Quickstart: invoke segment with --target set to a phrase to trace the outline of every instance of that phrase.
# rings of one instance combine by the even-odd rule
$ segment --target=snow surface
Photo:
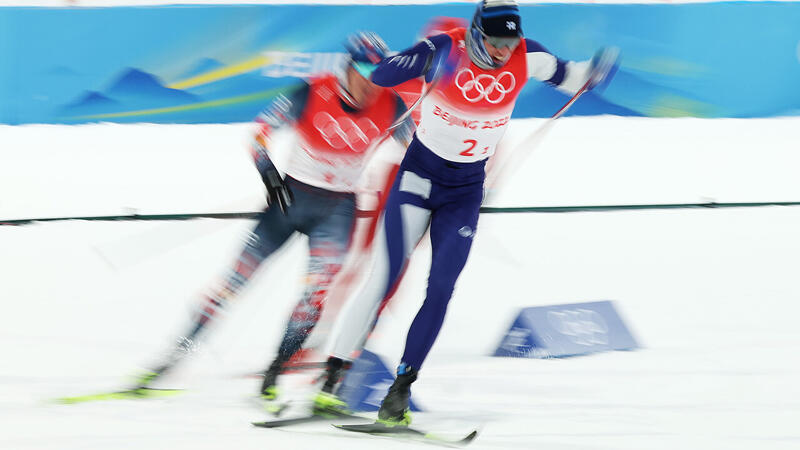
[[[800,447],[800,339],[799,316],[800,206],[537,214],[489,214],[482,216],[472,254],[452,300],[445,326],[413,390],[425,412],[414,415],[417,424],[455,435],[480,426],[481,433],[470,449],[795,449]],[[165,222],[101,222],[69,221],[0,227],[0,306],[0,449],[369,449],[432,448],[426,444],[350,434],[321,423],[282,430],[255,429],[249,423],[266,417],[249,402],[260,382],[246,375],[264,367],[273,354],[288,313],[299,293],[306,244],[299,238],[269,262],[208,339],[203,350],[163,384],[187,389],[186,394],[168,399],[56,405],[52,398],[121,388],[141,368],[152,363],[184,325],[200,294],[229,266],[252,222],[247,220],[198,220]],[[744,120],[592,118],[562,118],[492,204],[510,206],[719,202],[799,201],[800,119]],[[0,127],[0,221],[13,218],[258,210],[263,192],[245,149],[250,125],[102,125]],[[520,307],[603,300],[612,300],[643,349],[548,360],[489,357]],[[424,243],[414,257],[403,286],[367,345],[393,367],[399,357],[408,326],[423,296],[430,248]],[[508,141],[523,142],[541,120],[513,121]],[[283,379],[287,389],[303,389],[302,375]]]

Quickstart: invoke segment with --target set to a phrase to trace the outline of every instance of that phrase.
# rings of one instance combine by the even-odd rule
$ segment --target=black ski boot
[[[325,381],[321,391],[314,398],[313,413],[319,415],[330,415],[334,416],[351,414],[347,408],[347,404],[334,393],[340,380],[346,371],[351,366],[351,362],[346,362],[338,358],[330,357],[326,364],[326,370],[324,375]]]
[[[397,376],[382,403],[378,413],[378,422],[382,423],[388,426],[407,425],[411,424],[411,417],[409,409],[410,386],[417,378],[417,371],[403,362],[397,369]]]
[[[263,400],[272,401],[277,399],[279,392],[277,386],[277,379],[281,372],[284,362],[281,358],[276,358],[271,364],[269,368],[265,371],[260,393]]]

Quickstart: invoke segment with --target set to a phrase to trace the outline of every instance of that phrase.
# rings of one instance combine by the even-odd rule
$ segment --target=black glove
[[[267,191],[267,204],[270,206],[277,204],[283,214],[286,214],[288,207],[293,203],[293,195],[278,171],[273,167],[265,170],[262,174],[262,181],[263,181]]]

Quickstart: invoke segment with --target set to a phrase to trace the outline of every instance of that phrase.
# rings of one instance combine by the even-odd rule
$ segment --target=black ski
[[[351,419],[368,420],[367,418],[358,415],[343,413],[327,413],[325,414],[312,414],[291,418],[268,420],[266,421],[252,422],[253,426],[264,428],[274,428],[317,422],[322,422],[346,419]]]
[[[401,425],[393,426],[388,426],[378,422],[373,423],[349,425],[347,424],[334,424],[335,427],[343,430],[377,435],[390,436],[400,436],[435,443],[448,445],[465,446],[474,440],[478,436],[478,431],[474,430],[462,438],[458,439],[444,437],[419,429]]]

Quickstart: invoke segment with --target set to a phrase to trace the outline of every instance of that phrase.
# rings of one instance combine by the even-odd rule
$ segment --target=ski
[[[291,418],[268,420],[266,421],[252,422],[252,425],[263,428],[277,428],[287,426],[318,422],[322,422],[345,419],[351,419],[368,420],[365,417],[353,414],[341,413],[328,413],[324,414],[310,414]]]
[[[401,436],[433,443],[460,446],[465,446],[474,440],[478,434],[477,430],[472,431],[462,438],[448,438],[419,429],[401,425],[393,426],[388,426],[378,422],[373,423],[348,425],[349,424],[334,424],[333,426],[340,429],[348,431],[364,433],[375,435],[390,436]]]
[[[283,412],[291,406],[291,402],[262,402],[262,409],[276,417],[280,416]]]
[[[269,413],[273,416],[277,417],[283,414],[292,405],[292,401],[266,400],[259,396],[257,397],[248,397],[248,402],[260,411]]]
[[[165,389],[143,388],[125,390],[68,397],[63,397],[55,399],[55,403],[68,404],[72,404],[96,401],[102,401],[128,399],[138,399],[161,398],[174,396],[184,392],[180,389]]]

